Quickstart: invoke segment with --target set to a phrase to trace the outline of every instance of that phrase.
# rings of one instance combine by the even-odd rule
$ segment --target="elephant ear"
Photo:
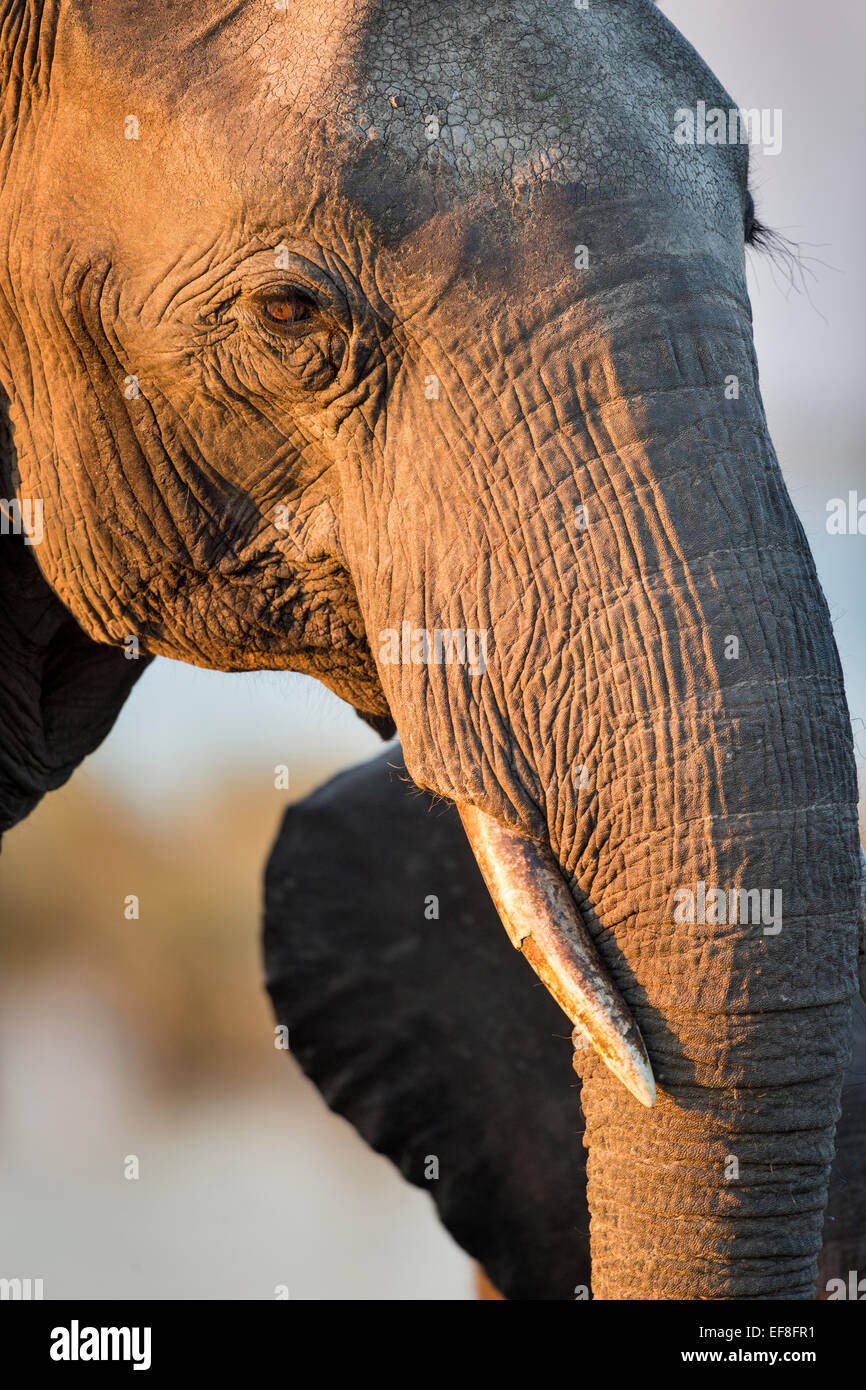
[[[22,535],[13,483],[13,447],[5,399],[0,398],[0,655],[0,835],[30,812],[44,793],[63,784],[81,760],[107,735],[128,693],[148,662],[148,658],[128,661],[119,649],[96,643],[85,634],[45,581],[35,560],[39,530]]]
[[[506,938],[468,846],[456,812],[417,791],[392,753],[332,781],[286,814],[267,867],[264,947],[267,982],[278,1021],[288,1027],[290,1047],[331,1108],[348,1119],[373,1148],[391,1158],[408,1180],[430,1193],[445,1226],[507,1299],[571,1299],[590,1282],[583,1123],[572,1065],[571,1025]]]

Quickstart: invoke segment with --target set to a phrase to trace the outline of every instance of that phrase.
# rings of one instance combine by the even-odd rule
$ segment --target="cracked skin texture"
[[[744,272],[745,148],[676,146],[672,113],[681,106],[733,104],[693,51],[651,4],[597,0],[583,13],[561,4],[293,3],[286,12],[248,5],[3,3],[2,13],[0,382],[12,425],[3,486],[45,500],[45,541],[27,559],[98,653],[135,632],[144,650],[223,669],[287,668],[311,671],[383,728],[394,719],[416,783],[549,840],[616,981],[640,1024],[660,1086],[658,1107],[644,1113],[591,1057],[581,1054],[596,1298],[811,1298],[854,991],[858,865],[852,738],[826,603],[771,445],[759,393]],[[46,759],[37,698],[46,665],[22,647],[3,698],[15,735],[4,751],[10,821],[67,771],[80,746]],[[699,882],[782,892],[784,929],[673,922],[674,893]],[[401,626],[488,631],[487,670],[382,663],[378,635]],[[99,683],[68,691],[93,746],[123,694]],[[266,305],[286,294],[303,297],[303,331],[275,328]]]

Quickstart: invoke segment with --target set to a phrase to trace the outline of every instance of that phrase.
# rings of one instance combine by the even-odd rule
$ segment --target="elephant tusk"
[[[861,878],[860,887],[858,949],[858,960],[859,988],[861,997],[866,1003],[866,855],[861,845],[860,852]]]
[[[610,977],[585,926],[561,872],[549,848],[541,842],[521,836],[471,805],[460,805],[459,811],[469,842],[498,913],[513,944],[521,952],[569,1018],[586,1037],[608,1067],[642,1105],[652,1107],[656,1097],[655,1081],[642,1037],[627,1006]]]

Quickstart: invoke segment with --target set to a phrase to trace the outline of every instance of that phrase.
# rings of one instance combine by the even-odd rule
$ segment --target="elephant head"
[[[734,103],[649,0],[597,0],[587,9],[510,0],[485,5],[298,0],[284,10],[240,2],[217,15],[160,3],[3,0],[0,382],[11,418],[10,497],[44,508],[41,542],[23,557],[53,614],[69,613],[89,668],[102,644],[228,669],[286,668],[315,674],[385,733],[397,725],[411,779],[458,806],[508,931],[593,1047],[580,1050],[596,1297],[811,1297],[856,978],[857,820],[851,732],[826,603],[769,440],[757,383],[743,247],[755,233],[745,143],[682,143],[677,112]],[[7,825],[105,729],[126,682],[58,677],[49,637],[14,653],[24,705],[4,764],[24,766],[3,819]],[[69,747],[45,759],[40,749],[66,698],[77,705]],[[3,602],[20,632],[13,586]]]

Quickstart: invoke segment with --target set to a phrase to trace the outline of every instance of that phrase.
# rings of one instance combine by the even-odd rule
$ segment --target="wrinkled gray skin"
[[[642,1110],[591,1053],[581,1053],[595,1296],[605,1298],[812,1298],[849,1031],[859,870],[851,732],[827,609],[772,449],[759,396],[744,272],[746,147],[675,145],[675,108],[733,104],[695,54],[650,3],[595,0],[585,13],[561,3],[396,4],[381,0],[294,0],[286,13],[258,4],[2,3],[0,379],[13,429],[3,493],[45,499],[45,540],[29,550],[16,538],[4,559],[3,824],[12,824],[103,735],[138,667],[100,648],[136,633],[143,649],[222,669],[291,668],[314,673],[383,729],[397,723],[410,776],[421,786],[549,841],[646,1042],[660,1091],[655,1109]],[[782,891],[784,930],[674,923],[674,893],[695,883]],[[487,667],[377,662],[382,631],[410,627],[487,630]],[[576,245],[589,247],[589,269],[575,269]],[[299,321],[281,322],[293,293]]]
[[[508,1299],[567,1300],[591,1294],[591,1268],[582,1113],[575,1093],[569,1024],[505,936],[454,809],[416,792],[401,765],[398,749],[339,776],[286,812],[267,865],[264,946],[267,981],[278,1021],[288,1027],[291,1050],[332,1108],[347,1118],[373,1147],[391,1157],[408,1180],[429,1193],[447,1230],[483,1265],[495,1287]],[[849,1271],[866,1269],[866,1005],[857,999],[852,1020],[852,1055],[844,1080],[817,1285],[819,1299],[849,1288]],[[436,1181],[429,1177],[429,1156],[440,1160]]]

